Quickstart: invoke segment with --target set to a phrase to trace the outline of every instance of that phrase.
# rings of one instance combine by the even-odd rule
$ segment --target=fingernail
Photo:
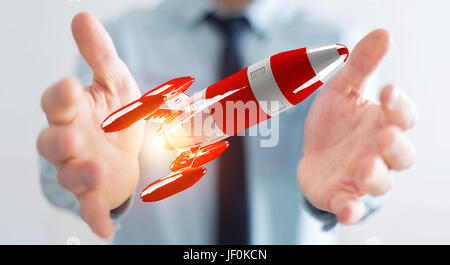
[[[56,92],[57,104],[63,105],[65,102],[65,95],[64,86],[63,86],[60,84],[58,84],[58,87]]]
[[[396,87],[398,86],[394,87],[388,104],[388,108],[390,109],[394,109],[399,107],[399,105],[401,98],[401,92],[399,88],[400,87]]]
[[[62,134],[57,134],[55,138],[55,148],[58,154],[64,154],[66,149],[65,148],[64,146],[65,144]]]
[[[390,158],[398,156],[401,152],[402,146],[402,142],[398,135],[395,135],[389,148],[386,150],[385,155]]]

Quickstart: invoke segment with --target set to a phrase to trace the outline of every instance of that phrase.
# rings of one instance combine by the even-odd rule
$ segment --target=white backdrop
[[[389,30],[393,37],[392,50],[382,65],[379,74],[382,83],[394,82],[401,86],[416,102],[421,116],[416,128],[407,134],[417,147],[417,162],[410,170],[397,174],[395,185],[384,208],[371,218],[359,225],[337,228],[338,242],[345,244],[381,243],[385,244],[450,243],[450,196],[447,190],[450,186],[450,139],[450,125],[446,114],[450,114],[450,105],[448,101],[450,90],[447,83],[443,82],[447,75],[447,63],[450,59],[450,38],[446,33],[445,25],[450,25],[450,18],[447,13],[450,5],[447,1],[391,0],[382,1],[372,0],[300,0],[303,4],[318,14],[337,20],[350,20],[368,29],[383,27]],[[70,21],[73,15],[80,11],[89,11],[103,19],[111,19],[128,10],[157,3],[160,0],[129,0],[125,1],[111,0],[44,0],[36,1],[15,0],[0,2],[0,94],[2,101],[0,110],[4,115],[1,122],[0,153],[0,244],[64,244],[72,236],[80,237],[81,243],[100,244],[104,242],[96,238],[82,221],[49,205],[40,191],[35,143],[38,133],[45,125],[45,118],[40,110],[40,95],[47,86],[64,76],[73,74],[77,51],[70,32]]]
[[[391,32],[393,39],[392,49],[379,70],[379,78],[382,83],[391,82],[398,84],[413,98],[419,108],[420,116],[417,125],[408,135],[417,148],[417,159],[415,165],[409,170],[396,174],[394,186],[383,209],[377,214],[360,225],[349,227],[341,227],[338,231],[338,242],[348,244],[382,243],[387,244],[416,244],[421,243],[450,244],[450,194],[447,190],[450,186],[450,127],[449,122],[450,106],[447,101],[450,95],[449,85],[445,82],[448,71],[450,37],[447,33],[446,26],[450,25],[450,18],[447,13],[450,6],[448,1],[393,0],[377,1],[358,0],[350,1],[335,1],[315,0],[304,2],[317,12],[325,16],[337,19],[350,19],[368,29],[383,27]]]

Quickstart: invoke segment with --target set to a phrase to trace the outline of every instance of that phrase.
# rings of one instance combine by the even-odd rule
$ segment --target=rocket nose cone
[[[336,44],[337,50],[339,55],[340,55],[344,62],[346,62],[348,58],[349,54],[349,52],[346,46],[341,44]]]
[[[347,59],[349,54],[348,50],[344,45],[340,44],[335,44],[331,45],[311,48],[308,48],[307,53],[310,64],[314,71],[322,82],[325,82]]]

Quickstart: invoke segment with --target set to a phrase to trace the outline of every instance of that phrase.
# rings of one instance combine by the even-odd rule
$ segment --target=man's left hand
[[[357,222],[364,216],[366,209],[360,197],[367,194],[374,196],[385,194],[392,186],[391,170],[403,170],[411,166],[415,159],[415,149],[405,136],[405,131],[411,128],[415,123],[417,112],[413,102],[399,89],[390,85],[383,88],[380,97],[381,105],[372,103],[362,98],[365,81],[376,68],[389,49],[390,37],[387,31],[379,29],[370,33],[359,42],[350,56],[348,63],[322,89],[312,105],[305,124],[304,145],[304,153],[298,169],[298,179],[301,190],[310,203],[320,209],[335,214],[339,223],[352,224]]]

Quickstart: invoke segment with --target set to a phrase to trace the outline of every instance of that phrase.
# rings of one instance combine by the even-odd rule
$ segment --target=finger
[[[392,126],[385,129],[380,132],[378,138],[379,136],[380,153],[386,163],[390,169],[396,170],[400,170],[408,168],[412,165],[415,159],[416,154],[415,150],[413,146],[406,138],[403,133],[396,127]]]
[[[409,129],[413,127],[416,121],[418,114],[417,110],[414,104],[408,96],[402,91],[398,88],[391,85],[387,85],[382,91],[380,95],[381,104],[388,121],[398,126],[403,130]]]
[[[75,117],[77,109],[77,104],[79,100],[82,93],[82,87],[80,83],[77,79],[73,78],[66,78],[57,83],[46,90],[43,95],[41,101],[42,108],[45,113],[50,124],[66,124],[71,122]]]
[[[113,235],[114,231],[114,225],[110,216],[110,211],[106,201],[101,192],[97,190],[92,190],[85,193],[79,197],[80,203],[80,212],[83,219],[91,228],[93,232],[104,239],[108,239]]]
[[[390,48],[390,35],[385,29],[378,29],[371,32],[367,35],[357,44],[352,52],[346,65],[337,75],[346,81],[347,85],[357,92],[362,93],[363,84],[370,75],[377,67]],[[340,87],[346,87],[345,85]]]
[[[72,158],[79,156],[83,152],[84,146],[84,140],[81,134],[77,131],[71,127],[65,126],[51,126],[41,132],[38,138],[37,143],[37,148],[40,154],[55,165],[63,164]]]
[[[360,163],[355,171],[356,182],[360,191],[364,193],[367,193],[373,196],[378,196],[386,193],[390,190],[392,186],[393,180],[388,168],[381,157],[371,157],[365,159]]]
[[[86,192],[90,189],[93,189],[99,186],[103,181],[103,169],[101,165],[97,162],[93,161],[84,161],[82,162],[74,161],[68,163],[61,168],[58,172],[58,180],[61,186],[75,194],[80,194]]]
[[[93,71],[95,80],[102,83],[102,88],[110,89],[112,91],[129,86],[134,80],[128,70],[128,69],[118,56],[112,40],[106,30],[102,25],[95,17],[88,13],[83,12],[76,15],[72,21],[72,30],[74,38],[82,55]]]
[[[365,206],[358,196],[350,192],[345,191],[341,191],[336,194],[332,199],[330,203],[331,212],[335,214],[339,223],[346,224],[354,224],[358,222],[362,218],[366,212]]]

